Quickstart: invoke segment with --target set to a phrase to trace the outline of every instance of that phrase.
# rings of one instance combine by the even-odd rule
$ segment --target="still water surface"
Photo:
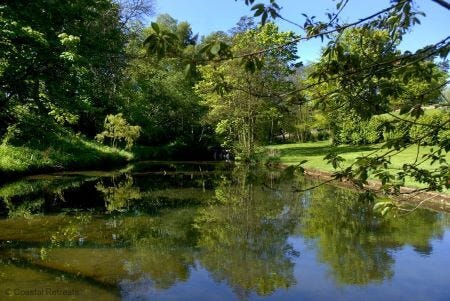
[[[142,163],[128,169],[112,172],[64,173],[27,178],[0,187],[0,300],[401,300],[450,300],[450,215],[422,209],[400,216],[381,216],[372,210],[372,205],[360,200],[355,192],[326,185],[308,192],[295,192],[294,187],[305,187],[314,183],[288,170],[253,169],[221,164],[192,163]]]

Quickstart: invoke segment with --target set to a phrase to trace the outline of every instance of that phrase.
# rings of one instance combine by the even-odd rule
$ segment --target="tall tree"
[[[255,153],[255,145],[268,136],[257,132],[264,124],[271,121],[266,112],[272,108],[277,109],[279,105],[276,98],[271,96],[286,91],[293,87],[289,77],[292,72],[291,65],[296,58],[296,47],[292,46],[285,49],[275,49],[266,55],[264,60],[256,58],[250,61],[229,60],[224,62],[213,62],[208,65],[199,67],[202,79],[196,86],[196,91],[204,100],[209,109],[208,121],[216,127],[216,133],[222,136],[224,146],[231,149],[245,160],[251,159]],[[231,51],[236,54],[244,54],[254,49],[259,49],[273,46],[288,41],[294,37],[293,32],[280,32],[277,26],[273,24],[267,24],[261,27],[238,33],[232,39]],[[220,44],[215,43],[209,50],[213,53],[220,50]],[[246,69],[239,67],[242,63],[246,64]],[[256,65],[261,68],[257,71],[255,69]]]
[[[7,120],[0,131],[4,131],[6,125],[19,122],[23,118],[16,113],[24,111],[17,106],[28,109],[36,117],[55,116],[57,121],[75,121],[77,115],[107,108],[112,106],[125,58],[123,48],[125,41],[120,25],[118,5],[108,0],[96,0],[56,1],[39,0],[35,1],[6,1],[5,5],[0,6],[1,37],[0,72],[0,104],[3,116],[2,120]],[[68,116],[75,118],[64,118]]]
[[[200,103],[200,98],[193,92],[192,88],[196,80],[195,68],[190,72],[186,72],[186,64],[196,57],[200,46],[196,45],[197,37],[193,34],[190,24],[186,22],[179,22],[169,15],[165,14],[157,17],[157,21],[147,28],[143,28],[138,30],[128,44],[127,49],[128,54],[134,58],[127,67],[125,73],[124,85],[122,89],[122,108],[131,122],[142,126],[141,144],[153,146],[171,145],[176,147],[207,148],[209,131],[201,122],[206,109]]]

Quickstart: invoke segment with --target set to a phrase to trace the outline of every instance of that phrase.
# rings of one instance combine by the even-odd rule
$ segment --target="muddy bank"
[[[407,204],[444,212],[450,212],[450,195],[442,193],[430,191],[422,191],[417,188],[407,187],[402,187],[399,195],[389,195],[389,197],[400,203]],[[348,181],[333,180],[332,173],[310,169],[305,169],[305,175],[324,181],[331,181],[330,184],[340,187],[346,187],[355,189],[355,185]],[[365,187],[382,195],[381,186],[381,181],[369,180],[367,186]]]

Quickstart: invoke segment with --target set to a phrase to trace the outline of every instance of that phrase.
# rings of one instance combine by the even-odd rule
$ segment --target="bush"
[[[12,108],[12,115],[16,121],[8,126],[2,138],[2,145],[27,146],[33,145],[32,146],[39,149],[46,148],[49,143],[65,133],[64,128],[53,120],[54,119],[40,114],[36,107],[27,104],[25,105],[17,105]]]
[[[401,120],[393,116],[386,115],[379,115],[373,116],[368,122],[355,115],[350,115],[342,120],[335,134],[335,144],[363,145],[384,142],[401,139],[405,142],[410,142],[419,143],[422,145],[435,145],[439,143],[450,143],[450,129],[445,129],[444,125],[448,119],[446,112],[441,110],[427,110],[424,115],[416,120],[417,124],[413,124],[414,119],[408,115],[402,115]]]
[[[336,143],[339,144],[362,145],[368,143],[367,139],[368,131],[368,125],[369,121],[364,120],[360,117],[356,115],[350,115],[342,120],[341,126],[335,136]]]
[[[330,132],[327,130],[318,130],[317,133],[317,141],[322,141],[330,139]]]
[[[413,141],[422,145],[435,145],[439,143],[439,132],[443,129],[443,125],[446,120],[446,112],[439,110],[429,110],[426,114],[417,119],[417,124],[412,125],[410,129],[409,134],[412,140]],[[441,134],[441,138],[445,138],[445,134]]]
[[[444,130],[439,133],[438,136],[439,145],[447,149],[450,149],[450,130],[448,129],[446,130]]]
[[[367,124],[367,126],[365,134],[365,139],[368,144],[378,143],[383,141],[384,137],[383,136],[383,125],[387,122],[387,118],[381,115],[376,115],[378,116],[373,116]]]
[[[108,115],[105,119],[104,127],[104,131],[96,135],[96,140],[102,143],[104,142],[105,138],[109,138],[113,147],[117,147],[117,142],[126,142],[125,149],[131,149],[131,148],[140,135],[141,130],[141,126],[133,126],[128,123],[121,113],[114,115]]]
[[[409,140],[409,130],[412,125],[408,122],[398,122],[394,117],[383,115],[378,115],[374,116],[369,120],[365,120],[355,115],[346,118],[342,123],[337,135],[337,144],[363,145],[372,144],[401,138]],[[392,126],[392,122],[395,122],[395,126]]]

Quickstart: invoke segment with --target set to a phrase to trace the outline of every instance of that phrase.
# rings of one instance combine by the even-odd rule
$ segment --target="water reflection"
[[[256,296],[268,296],[281,291],[295,290],[303,285],[297,278],[295,267],[305,259],[292,242],[298,239],[308,244],[318,260],[328,266],[329,273],[336,284],[343,286],[363,286],[392,280],[395,276],[395,254],[405,246],[411,246],[419,256],[433,256],[433,239],[442,239],[450,220],[447,215],[425,210],[417,210],[403,217],[381,216],[372,210],[372,205],[359,200],[358,195],[350,191],[327,186],[303,193],[295,192],[291,189],[295,184],[311,185],[310,181],[297,175],[291,170],[265,170],[239,166],[231,170],[222,166],[165,166],[161,164],[111,175],[96,174],[63,176],[23,180],[0,188],[1,212],[5,218],[0,219],[0,272],[8,277],[10,285],[18,286],[32,280],[35,285],[58,282],[62,277],[66,283],[77,287],[89,294],[93,292],[101,298],[132,298],[162,296],[181,283],[191,283],[193,276],[199,270],[205,270],[215,283],[229,288],[237,299],[250,299]],[[0,290],[5,289],[7,284],[0,284]]]
[[[325,187],[312,192],[302,219],[300,233],[303,237],[313,239],[317,246],[319,259],[330,266],[333,277],[338,284],[363,285],[373,282],[380,282],[393,276],[392,266],[394,262],[391,252],[406,245],[411,245],[421,254],[429,254],[432,250],[430,239],[442,237],[443,231],[442,225],[438,219],[438,213],[424,210],[418,210],[401,217],[388,216],[382,219],[373,209],[373,204],[361,201],[356,194],[343,190],[338,190],[331,187]]]
[[[216,281],[226,282],[240,297],[247,298],[253,291],[259,295],[268,295],[281,288],[288,288],[296,283],[293,273],[294,262],[293,258],[299,255],[288,242],[288,237],[295,227],[300,217],[300,211],[295,201],[291,198],[268,189],[260,182],[254,171],[250,171],[247,166],[235,169],[230,178],[225,177],[219,181],[215,193],[218,205],[202,208],[196,217],[194,226],[200,235],[197,244],[200,250],[199,259],[201,263],[211,274]]]
[[[133,200],[140,199],[141,195],[139,187],[135,187],[133,184],[133,179],[131,175],[126,175],[124,179],[119,181],[114,177],[112,178],[110,186],[105,186],[103,180],[96,184],[96,189],[101,192],[104,196],[105,203],[105,207],[107,212],[121,211],[125,211],[129,210],[130,206],[130,201]]]

